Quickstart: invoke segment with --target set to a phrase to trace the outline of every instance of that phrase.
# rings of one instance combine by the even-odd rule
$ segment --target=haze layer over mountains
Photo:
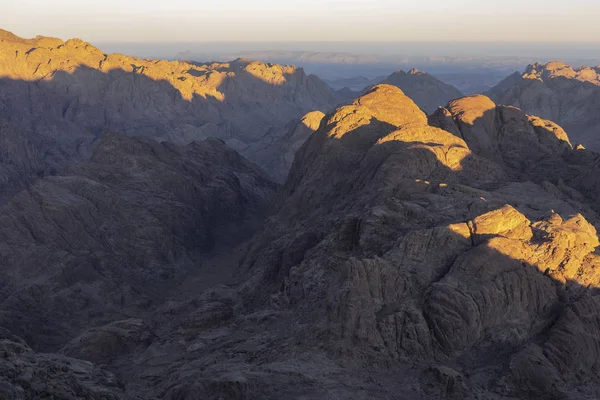
[[[107,53],[83,41],[41,37],[25,39],[0,31],[0,349],[0,399],[447,399],[595,399],[600,397],[598,378],[600,353],[599,158],[596,147],[598,68],[573,69],[561,63],[534,64],[483,94],[468,96],[431,74],[413,69],[399,70],[359,88],[333,88],[301,68],[244,59],[209,63],[157,60]]]

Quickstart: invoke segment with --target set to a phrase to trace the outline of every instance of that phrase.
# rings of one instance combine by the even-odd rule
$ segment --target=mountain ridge
[[[598,128],[600,121],[597,111],[600,104],[600,81],[599,77],[600,69],[596,67],[582,67],[575,69],[562,62],[555,61],[545,64],[536,63],[529,65],[523,73],[515,72],[489,91],[488,95],[498,103],[520,107],[524,112],[554,121],[562,125],[570,134],[572,140],[576,143],[580,143],[592,150],[600,150],[600,132]]]
[[[185,144],[210,137],[221,138],[234,148],[243,152],[261,148],[261,140],[268,131],[278,129],[310,112],[317,110],[327,111],[337,103],[337,98],[325,83],[315,76],[307,76],[301,68],[244,60],[203,65],[174,61],[144,59],[117,54],[106,54],[88,43],[77,39],[63,40],[38,36],[34,39],[22,39],[6,33],[0,39],[0,122],[9,125],[40,155],[34,160],[37,168],[7,177],[6,193],[13,193],[23,187],[21,183],[89,158],[98,138],[107,130]],[[251,153],[244,153],[257,163],[263,162]]]

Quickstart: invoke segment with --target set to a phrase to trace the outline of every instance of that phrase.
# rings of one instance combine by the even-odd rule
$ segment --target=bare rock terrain
[[[600,86],[600,67],[583,67],[576,69],[560,62],[551,62],[544,65],[538,63],[528,66],[524,73],[516,73],[507,78],[489,91],[489,96],[495,101],[500,104],[512,105],[521,108],[524,112],[554,121],[566,129],[575,144],[582,144],[587,148],[596,151],[600,150]]]
[[[395,86],[399,88],[408,96],[423,110],[427,113],[431,113],[444,106],[451,100],[463,97],[461,91],[449,84],[443,82],[427,73],[414,68],[406,72],[403,70],[398,70],[378,82],[363,86],[361,90],[352,90],[346,88],[336,91],[337,97],[344,101],[341,103],[351,103],[355,98],[365,94],[376,84],[387,84]]]
[[[593,381],[595,349],[600,337],[594,334],[598,277],[597,203],[570,185],[573,151],[565,132],[554,124],[526,115],[514,108],[497,106],[483,95],[454,101],[430,119],[397,88],[381,84],[362,97],[326,116],[319,129],[299,151],[275,213],[250,245],[241,267],[252,277],[241,289],[246,307],[282,320],[282,332],[273,347],[259,344],[260,352],[243,353],[242,358],[254,372],[244,395],[260,397],[266,389],[260,375],[268,374],[263,368],[293,359],[296,386],[301,385],[307,398],[597,398],[599,389]],[[309,362],[322,357],[330,361],[317,378]],[[275,393],[287,393],[283,386],[270,389]],[[207,379],[199,371],[193,379]],[[337,391],[331,387],[332,380],[338,382]],[[241,316],[236,323],[247,326]]]
[[[217,139],[195,142],[183,147],[115,134],[104,134],[90,161],[71,167],[66,174],[43,178],[14,197],[0,209],[2,282],[0,302],[0,323],[41,351],[58,350],[70,340],[75,332],[82,332],[89,327],[146,314],[163,301],[173,287],[202,268],[203,260],[246,239],[259,221],[276,189],[260,170]],[[132,334],[137,341],[141,334]]]
[[[325,114],[319,111],[314,111],[305,115],[299,120],[294,120],[281,129],[272,131],[267,134],[260,143],[255,144],[256,149],[249,149],[248,151],[256,154],[259,159],[264,160],[261,164],[266,171],[270,171],[270,174],[277,183],[284,183],[294,160],[295,155],[297,151],[311,135],[318,129]]]
[[[552,398],[595,399],[600,393],[595,379],[600,339],[598,332],[600,270],[596,189],[586,171],[597,170],[595,153],[573,148],[560,126],[526,114],[513,107],[498,106],[483,95],[454,100],[429,117],[399,89],[381,84],[357,100],[323,117],[318,129],[297,152],[290,174],[277,198],[274,212],[246,245],[239,263],[238,284],[220,285],[180,298],[169,299],[141,318],[116,320],[81,332],[64,345],[60,355],[101,363],[123,383],[123,395],[165,399],[313,399]]]
[[[23,39],[3,30],[0,34],[0,141],[11,144],[4,147],[0,165],[0,185],[5,199],[38,177],[62,171],[65,166],[88,159],[100,138],[107,131],[118,132],[131,136],[142,136],[183,145],[210,137],[218,137],[260,165],[264,161],[250,150],[264,153],[263,136],[282,131],[288,123],[316,110],[329,111],[337,102],[336,94],[316,76],[307,76],[301,68],[240,59],[229,63],[196,64],[179,61],[149,60],[117,54],[105,54],[100,49],[78,39],[63,40],[38,36],[34,39]],[[271,172],[274,176],[282,173],[276,170]]]
[[[382,84],[329,113],[309,112],[316,103],[330,104],[319,83],[292,68],[243,61],[208,65],[136,59],[118,55],[104,55],[87,43],[46,38],[22,39],[0,31],[2,92],[0,175],[8,202],[0,207],[0,387],[1,399],[375,399],[599,399],[598,375],[600,352],[600,257],[598,251],[600,155],[575,145],[560,125],[481,95],[447,99],[430,115],[398,86]],[[551,67],[558,79],[582,79],[595,86],[590,73]],[[276,185],[262,169],[227,146],[225,142],[258,159],[283,186]]]

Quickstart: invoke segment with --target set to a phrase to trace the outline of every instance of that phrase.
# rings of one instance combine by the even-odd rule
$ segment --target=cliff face
[[[11,135],[17,130],[21,142],[19,146],[27,148],[30,154],[24,155],[20,147],[6,156],[16,159],[26,158],[31,164],[20,174],[15,174],[5,162],[2,166],[6,191],[13,192],[22,187],[21,183],[39,175],[51,174],[71,163],[88,159],[98,138],[107,130],[184,144],[210,137],[219,137],[238,150],[261,149],[261,140],[266,133],[280,128],[314,110],[327,111],[336,104],[335,95],[324,82],[294,67],[240,60],[229,63],[198,65],[183,62],[140,59],[117,54],[106,54],[88,43],[75,39],[66,41],[50,38],[21,39],[6,32],[0,38],[0,136]],[[260,164],[264,161],[248,152],[247,157]]]
[[[563,63],[557,62],[552,62],[544,65],[536,64],[530,65],[523,74],[515,73],[489,91],[489,95],[493,100],[501,104],[513,105],[521,108],[524,112],[555,121],[565,127],[574,142],[583,144],[587,148],[594,150],[600,150],[600,132],[598,128],[600,121],[598,110],[600,109],[600,68],[584,67],[575,69]]]

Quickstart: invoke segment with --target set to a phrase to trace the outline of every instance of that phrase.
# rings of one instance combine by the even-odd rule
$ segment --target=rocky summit
[[[598,109],[600,102],[600,67],[583,67],[576,69],[561,62],[551,62],[544,65],[538,63],[528,66],[524,73],[516,73],[510,76],[489,91],[489,96],[498,103],[517,106],[527,113],[554,121],[565,127],[574,142],[596,151],[600,150],[600,119]]]
[[[444,106],[451,100],[463,97],[463,93],[455,87],[441,81],[432,75],[414,68],[406,72],[403,70],[398,70],[383,79],[380,78],[375,84],[364,86],[362,90],[354,91],[346,87],[335,92],[342,103],[351,103],[355,98],[365,94],[374,86],[378,84],[387,84],[395,86],[399,88],[408,96],[423,110],[427,113],[431,113]]]

